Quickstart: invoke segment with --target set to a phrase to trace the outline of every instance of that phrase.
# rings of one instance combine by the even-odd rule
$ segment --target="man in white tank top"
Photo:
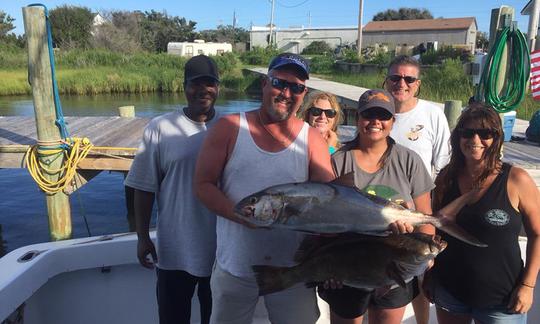
[[[288,53],[277,55],[270,64],[268,76],[262,80],[262,103],[259,109],[245,113],[229,115],[220,119],[205,140],[197,162],[194,186],[197,197],[212,211],[219,215],[216,226],[217,234],[216,262],[211,281],[213,304],[211,323],[251,323],[258,298],[258,290],[251,265],[294,266],[293,256],[304,234],[283,230],[252,229],[245,224],[233,213],[233,206],[244,197],[273,185],[295,182],[314,181],[327,182],[334,178],[327,146],[320,134],[301,120],[295,117],[306,93],[305,83],[309,72],[307,62],[300,56]],[[271,322],[283,324],[292,323],[315,323],[319,315],[314,289],[298,285],[289,289],[265,296],[265,303]]]

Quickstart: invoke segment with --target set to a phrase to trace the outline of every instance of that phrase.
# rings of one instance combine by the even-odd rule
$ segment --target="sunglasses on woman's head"
[[[364,119],[372,120],[377,119],[383,121],[387,121],[393,118],[393,115],[389,112],[385,110],[380,108],[375,108],[377,109],[369,109],[364,111],[360,113],[360,116]]]
[[[496,136],[496,132],[490,129],[478,129],[464,128],[460,128],[462,129],[458,129],[458,134],[463,138],[468,139],[473,138],[476,133],[482,140],[487,140],[492,138]]]
[[[310,109],[309,107],[309,112],[311,115],[316,117],[321,115],[323,112],[327,118],[333,118],[336,116],[337,112],[335,109],[324,109],[316,107],[311,107]]]
[[[280,90],[283,90],[287,88],[294,94],[300,94],[304,92],[306,88],[306,86],[302,84],[287,81],[282,79],[271,77],[269,79],[273,88]]]
[[[418,78],[410,76],[393,75],[389,75],[386,79],[392,81],[390,82],[396,83],[401,81],[401,79],[405,80],[406,83],[409,84],[416,82],[418,79]]]

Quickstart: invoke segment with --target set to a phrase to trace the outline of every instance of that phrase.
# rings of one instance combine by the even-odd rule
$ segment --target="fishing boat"
[[[136,255],[137,238],[134,233],[119,234],[75,239],[30,245],[14,250],[0,259],[0,324],[92,324],[96,323],[139,324],[158,323],[155,289],[155,272],[139,265]],[[528,323],[533,324],[540,323],[540,288],[535,288],[536,299],[528,315]],[[268,324],[267,314],[261,299],[256,308],[254,324]],[[321,316],[317,324],[329,324],[328,306],[324,301],[319,300]],[[197,296],[193,300],[192,323],[199,323]],[[403,323],[416,323],[410,304],[406,311]],[[521,256],[525,258],[526,238],[520,238]],[[436,323],[435,310],[431,305],[430,323]],[[155,239],[155,232],[150,235]]]

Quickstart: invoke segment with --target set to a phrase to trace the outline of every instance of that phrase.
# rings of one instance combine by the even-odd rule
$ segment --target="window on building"
[[[199,55],[204,54],[204,51],[200,49],[199,48],[198,53]]]
[[[193,46],[186,46],[186,56],[190,57],[193,56]]]
[[[223,55],[224,54],[224,50],[222,49],[218,49],[217,51],[217,55]]]

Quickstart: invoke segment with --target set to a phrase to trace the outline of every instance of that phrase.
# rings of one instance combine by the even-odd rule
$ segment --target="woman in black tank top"
[[[437,177],[434,193],[434,208],[435,212],[457,197],[474,189],[479,190],[475,198],[456,215],[456,222],[467,231],[487,244],[488,248],[470,246],[441,233],[448,243],[446,251],[439,255],[424,284],[427,296],[437,305],[438,323],[470,323],[472,319],[482,323],[494,323],[502,318],[512,323],[523,323],[527,320],[525,314],[533,303],[533,293],[540,265],[540,195],[532,178],[522,169],[504,163],[500,160],[503,134],[500,116],[491,108],[474,102],[460,117],[451,135],[452,155],[450,162]],[[528,237],[527,250],[527,263],[523,266],[518,241],[518,236],[523,223]]]

